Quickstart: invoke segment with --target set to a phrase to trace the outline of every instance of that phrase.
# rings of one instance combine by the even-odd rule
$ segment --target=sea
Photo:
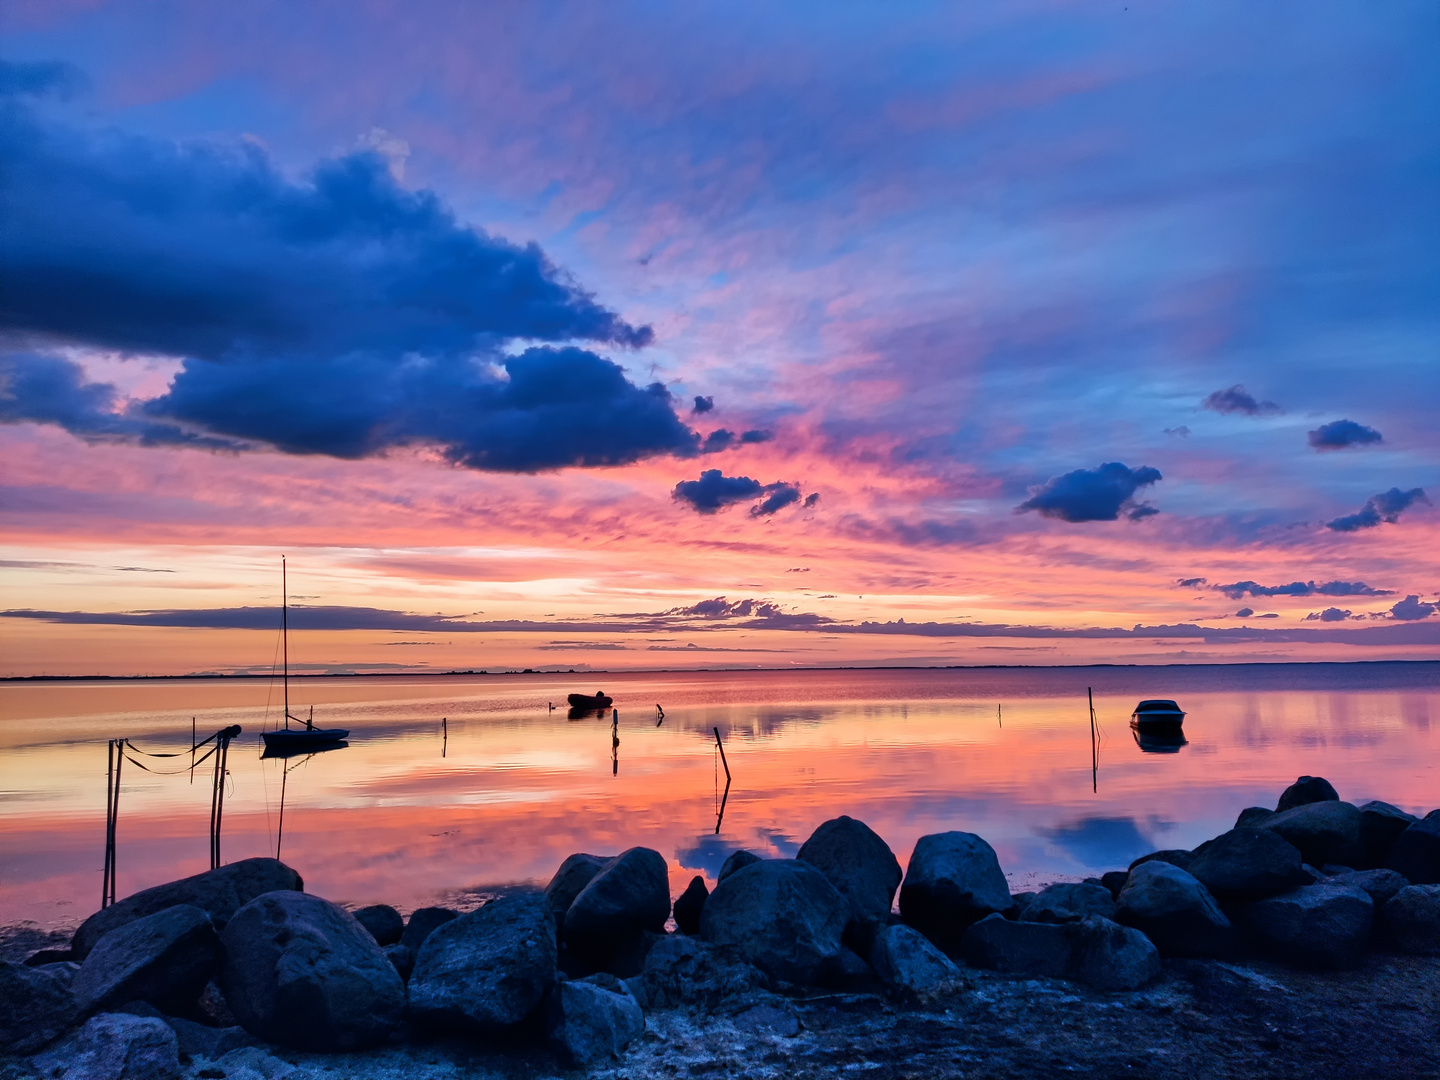
[[[220,861],[277,855],[300,872],[309,891],[341,903],[465,907],[515,888],[543,885],[567,855],[652,847],[666,858],[675,895],[697,874],[711,885],[726,856],[741,848],[765,857],[792,857],[818,824],[844,814],[863,821],[884,837],[904,866],[919,836],[953,829],[976,833],[992,844],[1014,891],[1116,870],[1153,849],[1190,847],[1231,827],[1242,808],[1274,805],[1282,789],[1302,774],[1325,776],[1349,802],[1380,799],[1421,815],[1440,803],[1440,662],[1207,666],[821,670],[578,674],[522,673],[291,678],[291,712],[352,732],[345,747],[288,758],[264,758],[259,734],[281,722],[281,686],[265,678],[0,682],[0,924],[71,928],[101,905],[108,796],[113,794],[116,896],[209,869],[217,802]],[[1147,745],[1131,733],[1129,717],[1140,698],[1174,698],[1186,712],[1183,745]],[[239,724],[222,772],[192,743]],[[565,704],[568,693],[612,695],[614,710],[574,714]]]

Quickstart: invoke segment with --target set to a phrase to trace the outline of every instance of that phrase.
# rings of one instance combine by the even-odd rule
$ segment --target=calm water
[[[667,856],[675,892],[696,872],[711,880],[728,852],[743,847],[768,856],[792,855],[817,824],[842,812],[863,819],[885,837],[904,864],[918,836],[954,828],[977,832],[993,843],[1014,888],[1114,869],[1155,847],[1188,847],[1229,827],[1242,807],[1269,804],[1299,773],[1323,774],[1352,802],[1379,797],[1421,814],[1440,802],[1440,663],[1215,667],[706,673],[313,679],[291,680],[297,716],[313,704],[317,723],[353,729],[349,748],[289,762],[260,759],[258,732],[278,715],[278,690],[259,680],[0,684],[0,921],[71,926],[98,906],[103,847],[107,739],[123,735],[148,752],[189,750],[192,715],[202,736],[232,723],[245,729],[230,753],[223,835],[224,860],[275,853],[283,781],[285,801],[282,857],[302,873],[310,890],[339,902],[415,905],[463,901],[497,886],[544,881],[571,851],[610,853],[641,843]],[[119,895],[207,868],[212,773],[208,761],[191,780],[183,759],[142,759],[164,776],[125,765],[117,843]],[[1187,710],[1188,744],[1175,753],[1142,753],[1126,724],[1137,698],[1175,696]],[[617,699],[619,745],[608,718],[571,719],[546,704],[599,686]],[[1093,777],[1086,686],[1093,686],[1101,732],[1098,774]],[[723,778],[713,729],[721,732],[733,782],[716,832]]]

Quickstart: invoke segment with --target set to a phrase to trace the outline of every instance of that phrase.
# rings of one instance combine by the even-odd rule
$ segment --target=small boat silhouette
[[[1175,737],[1181,735],[1185,712],[1181,710],[1175,701],[1167,699],[1148,699],[1140,701],[1132,714],[1131,727],[1138,735]]]
[[[569,694],[567,700],[572,709],[602,709],[612,707],[613,699],[602,692],[598,692],[593,695],[576,694],[576,693]]]

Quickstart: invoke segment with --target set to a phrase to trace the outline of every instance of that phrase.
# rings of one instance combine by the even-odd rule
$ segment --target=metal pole
[[[1096,720],[1093,702],[1093,688],[1087,687],[1087,697],[1089,704],[1090,725],[1092,745],[1092,792],[1098,793],[1098,746],[1096,730]]]
[[[725,755],[723,744],[718,727],[714,727],[714,731],[721,760],[723,766],[727,777],[727,788],[731,779],[731,775]]]
[[[109,905],[109,882],[113,853],[113,821],[112,817],[114,786],[114,757],[115,745],[113,739],[107,741],[107,772],[104,865],[102,873],[102,910]]]

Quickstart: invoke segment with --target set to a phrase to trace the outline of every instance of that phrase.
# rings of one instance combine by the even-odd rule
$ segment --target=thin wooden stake
[[[1098,745],[1096,727],[1096,719],[1093,701],[1093,688],[1087,687],[1087,697],[1089,704],[1089,711],[1092,748],[1092,792],[1098,793]]]

